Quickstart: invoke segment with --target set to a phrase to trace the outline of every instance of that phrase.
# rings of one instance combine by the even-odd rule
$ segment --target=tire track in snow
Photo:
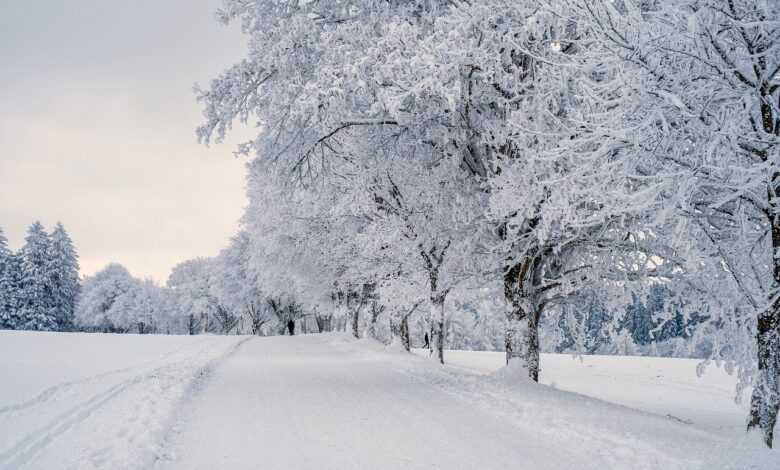
[[[210,351],[209,347],[201,347],[206,341],[204,340],[188,347],[183,347],[158,357],[156,361],[165,360],[182,353],[187,349],[192,350],[186,356],[139,373],[119,383],[112,385],[103,391],[93,395],[79,404],[60,414],[45,425],[28,434],[13,446],[0,454],[0,469],[16,469],[28,463],[54,441],[69,430],[85,421],[96,412],[132,388],[164,376],[166,372],[179,370],[189,362],[197,361],[202,355]],[[202,371],[198,369],[190,378],[197,378]],[[90,380],[85,379],[77,382],[85,383]],[[144,361],[143,364],[153,361]],[[242,344],[245,340],[236,344]],[[102,374],[106,376],[112,374]]]
[[[77,380],[67,381],[48,387],[31,399],[17,403],[0,407],[0,415],[18,412],[43,403],[47,401],[60,392],[64,391],[73,387],[86,384],[97,381],[104,378],[128,372],[151,363],[158,363],[182,351],[192,345],[185,345],[168,352],[152,359],[140,362],[132,366],[111,370],[88,376]],[[202,344],[206,340],[202,340],[195,344]]]
[[[0,455],[0,468],[6,468],[10,469],[17,468],[26,463],[39,452],[45,449],[48,444],[74,426],[84,421],[97,410],[133,385],[142,382],[145,377],[134,377],[133,379],[113,386],[106,391],[67,411],[39,430],[29,434],[13,447]]]

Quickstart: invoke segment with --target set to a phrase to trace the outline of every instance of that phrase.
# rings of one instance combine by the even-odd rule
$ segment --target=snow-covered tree
[[[178,312],[171,312],[172,305],[166,291],[151,280],[134,280],[127,292],[117,298],[111,308],[110,313],[114,326],[128,332],[141,334],[160,333],[179,333],[178,327]]]
[[[0,329],[13,329],[17,327],[19,309],[17,304],[18,300],[19,278],[20,273],[19,258],[9,249],[6,237],[0,227]]]
[[[101,331],[123,331],[130,326],[119,320],[119,311],[114,307],[117,300],[132,290],[139,283],[124,267],[113,262],[94,275],[85,277],[77,304],[75,317],[78,327]]]
[[[267,307],[263,293],[260,288],[258,277],[251,266],[252,254],[253,247],[251,238],[246,231],[242,230],[232,238],[228,246],[219,253],[217,260],[215,281],[212,287],[215,296],[221,307],[217,313],[225,320],[236,317],[236,326],[243,331],[258,335],[264,331],[263,327],[273,321],[273,316]]]
[[[86,330],[121,333],[136,333],[141,334],[158,333],[177,334],[186,333],[186,321],[178,312],[173,292],[159,286],[152,280],[141,280],[133,277],[122,265],[112,263],[94,275],[85,278],[76,309],[76,325]]]
[[[446,325],[453,331],[476,327],[444,313],[448,295],[459,289],[458,310],[471,304],[462,293],[504,290],[506,359],[525,367],[533,380],[539,377],[540,325],[600,325],[601,342],[626,334],[625,306],[659,286],[674,287],[676,300],[653,314],[652,325],[688,325],[697,314],[711,323],[694,334],[712,335],[714,358],[737,364],[744,383],[754,382],[750,428],[760,428],[769,446],[780,403],[779,255],[780,233],[777,210],[780,74],[776,2],[699,0],[642,2],[577,0],[450,2],[431,0],[396,2],[369,0],[312,2],[227,0],[221,14],[224,21],[240,21],[249,40],[248,56],[198,92],[206,122],[197,130],[201,141],[221,140],[235,122],[257,122],[258,134],[238,151],[257,158],[249,164],[249,199],[244,226],[253,246],[250,264],[266,294],[299,302],[312,312],[329,303],[338,317],[349,311],[356,336],[363,308],[373,304],[361,293],[376,290],[383,305],[398,305],[387,293],[415,290],[405,303],[389,309],[394,331],[403,336],[403,320],[422,295],[428,299],[429,323],[436,348],[442,352]]]
[[[200,327],[198,333],[207,332],[216,332],[218,325],[214,317],[220,304],[215,294],[217,263],[215,258],[198,258],[182,262],[174,267],[167,281],[166,286],[173,291],[173,295],[177,304],[177,311],[184,315],[194,315]]]
[[[51,235],[50,251],[49,255],[50,271],[52,278],[52,294],[54,313],[57,323],[58,330],[63,331],[70,330],[73,325],[75,308],[80,289],[78,257],[72,241],[62,224],[58,222]]]
[[[11,318],[11,314],[13,302],[12,300],[13,286],[10,281],[9,277],[11,251],[8,249],[7,239],[4,234],[2,228],[0,228],[0,329],[8,329],[12,328]]]
[[[733,344],[731,348],[712,348],[716,358],[737,365],[744,383],[754,383],[749,428],[760,430],[765,443],[771,446],[780,400],[780,310],[777,293],[780,282],[780,270],[776,254],[780,241],[775,193],[780,181],[777,171],[780,101],[780,32],[776,26],[780,6],[775,2],[741,0],[721,1],[647,2],[637,6],[626,2],[607,3],[569,2],[609,48],[611,59],[617,57],[636,78],[622,87],[642,98],[640,111],[653,120],[644,139],[649,162],[675,186],[666,193],[680,218],[667,237],[685,262],[684,275],[703,292],[688,288],[685,293],[692,310],[708,315],[716,328],[716,341]]]
[[[20,301],[20,322],[17,328],[22,329],[52,331],[57,330],[58,325],[53,294],[52,267],[50,261],[51,239],[40,222],[34,222],[28,230],[24,245],[21,250],[22,257]]]

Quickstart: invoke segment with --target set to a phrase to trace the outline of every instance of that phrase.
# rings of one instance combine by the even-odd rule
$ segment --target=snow
[[[482,469],[505,468],[538,469],[780,469],[779,452],[766,450],[744,434],[745,406],[732,403],[734,379],[717,369],[711,369],[700,379],[695,376],[695,360],[597,356],[574,360],[569,356],[543,355],[542,381],[555,386],[528,383],[520,371],[502,368],[502,354],[446,351],[450,365],[442,367],[418,353],[411,355],[370,340],[355,341],[342,334],[283,337],[101,335],[0,332],[0,469],[130,468],[177,469],[397,469]]]
[[[196,337],[42,333],[1,331],[0,339],[0,469],[43,469],[148,468],[148,463],[155,460],[169,418],[195,378],[238,344],[244,338],[207,336]]]
[[[728,433],[742,433],[749,406],[749,390],[745,391],[739,404],[735,402],[736,377],[713,365],[707,367],[701,377],[697,377],[696,370],[701,361],[693,359],[645,357],[605,356],[596,355],[575,357],[565,354],[542,354],[540,382],[558,389],[579,393],[592,397],[685,422],[716,431],[720,429]],[[474,372],[486,374],[499,370],[505,363],[505,354],[497,352],[467,351],[448,351],[446,357],[449,364]],[[416,354],[427,355],[427,351],[415,350]]]

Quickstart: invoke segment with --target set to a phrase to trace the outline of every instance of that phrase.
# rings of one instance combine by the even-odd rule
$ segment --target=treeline
[[[240,23],[249,43],[245,57],[196,92],[205,116],[197,135],[205,143],[222,140],[236,123],[252,124],[257,133],[236,151],[249,157],[248,205],[243,222],[251,284],[295,302],[308,312],[334,310],[355,336],[377,335],[382,324],[406,347],[420,317],[431,339],[433,357],[444,363],[444,348],[464,330],[501,338],[509,366],[524,368],[530,379],[538,380],[541,351],[568,334],[571,346],[586,351],[594,340],[645,342],[675,330],[696,345],[708,342],[707,357],[737,368],[742,385],[752,385],[750,424],[770,446],[780,403],[780,219],[777,193],[780,182],[780,2],[745,0],[610,0],[446,1],[442,0],[319,2],[226,0],[219,18]],[[667,291],[664,304],[645,323],[629,321],[638,310],[624,308],[660,286]],[[453,312],[473,311],[476,322],[461,322]],[[498,332],[490,312],[501,312]]]
[[[79,328],[86,331],[118,333],[157,334],[244,334],[267,335],[293,333],[296,324],[302,333],[308,332],[303,313],[297,305],[277,299],[251,294],[257,290],[249,284],[238,286],[231,282],[232,267],[221,263],[222,258],[198,258],[181,263],[175,267],[165,285],[161,286],[153,281],[135,278],[121,265],[115,263],[84,279],[82,293],[76,311],[76,321]],[[288,326],[291,321],[294,325],[291,332]]]
[[[192,259],[176,265],[165,285],[133,277],[123,265],[113,263],[84,280],[76,312],[76,329],[83,331],[146,334],[226,334],[269,335],[342,331],[353,327],[348,309],[340,308],[346,301],[335,294],[327,301],[315,306],[297,301],[292,297],[264,293],[251,273],[248,237],[242,232],[217,257]],[[603,305],[593,304],[563,312],[555,325],[547,323],[541,325],[542,349],[549,352],[600,354],[631,354],[684,357],[707,357],[712,344],[706,341],[692,342],[697,328],[702,327],[705,319],[697,316],[685,318],[681,311],[675,311],[670,318],[664,318],[668,303],[673,301],[669,290],[657,285],[649,291],[645,299],[634,296],[632,303],[609,312]],[[444,326],[447,346],[454,349],[499,351],[503,346],[504,319],[497,305],[476,309],[472,305],[452,302]],[[398,337],[418,347],[424,344],[424,336],[429,330],[428,305],[420,305],[407,317],[406,332],[392,331],[401,324],[392,324],[385,304],[375,291],[367,293],[362,310],[367,314],[357,318],[358,335],[367,335],[387,343]],[[359,304],[362,300],[356,296],[349,302]]]
[[[69,331],[74,328],[75,308],[80,289],[78,257],[71,239],[62,224],[58,222],[52,232],[48,233],[40,222],[34,222],[28,230],[24,245],[16,252],[9,249],[7,240],[0,227],[0,329],[16,329],[50,331]]]

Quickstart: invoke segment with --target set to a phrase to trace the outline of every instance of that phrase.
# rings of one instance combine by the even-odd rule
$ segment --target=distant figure
[[[426,349],[430,347],[429,338],[427,331],[424,336],[424,348]]]
[[[295,324],[293,320],[289,320],[287,324],[287,328],[290,336],[294,335]]]

